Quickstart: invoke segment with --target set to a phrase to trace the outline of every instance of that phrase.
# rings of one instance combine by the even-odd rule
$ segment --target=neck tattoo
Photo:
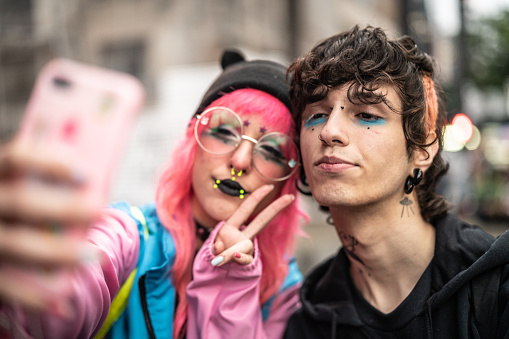
[[[339,236],[342,242],[344,248],[347,254],[353,259],[357,261],[363,265],[365,265],[363,261],[355,254],[355,248],[359,243],[355,237],[349,234],[343,233],[345,232],[341,232],[340,231]]]
[[[195,221],[196,227],[196,236],[203,242],[205,242],[208,238],[211,232],[211,229],[208,228]]]
[[[414,212],[412,206],[413,202],[414,201],[410,200],[406,195],[403,200],[400,201],[400,203],[403,207],[402,208],[401,217],[402,219],[405,211],[406,210],[407,217],[410,217],[410,213],[411,211],[413,216]]]

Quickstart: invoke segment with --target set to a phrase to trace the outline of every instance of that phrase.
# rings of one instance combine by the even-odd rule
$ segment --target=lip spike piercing
[[[239,197],[240,199],[244,199],[245,190],[244,189],[240,189],[239,193]],[[219,184],[221,184],[221,180],[217,179],[216,178],[214,185],[212,186],[216,189],[217,189]],[[239,177],[241,174],[240,172]],[[235,179],[233,178],[232,178],[233,180]]]
[[[243,170],[241,170],[236,174],[234,168],[232,167],[231,171],[232,177],[232,181],[234,181],[236,180],[235,175],[239,176],[240,178],[243,173]],[[239,193],[239,197],[240,199],[244,199],[244,195],[245,191],[242,189],[240,189]]]

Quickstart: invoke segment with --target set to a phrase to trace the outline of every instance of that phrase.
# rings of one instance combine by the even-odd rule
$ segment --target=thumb
[[[216,241],[213,243],[212,250],[213,255],[215,256],[220,253],[221,253],[225,250],[225,246],[222,240],[217,237],[216,236]]]

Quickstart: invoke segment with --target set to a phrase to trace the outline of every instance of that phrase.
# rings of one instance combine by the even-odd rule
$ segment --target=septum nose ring
[[[236,173],[234,168],[232,166],[231,171],[232,179],[230,180],[234,181],[236,180],[235,176],[236,174],[239,178],[242,175],[243,171],[244,170],[241,170],[237,173]]]

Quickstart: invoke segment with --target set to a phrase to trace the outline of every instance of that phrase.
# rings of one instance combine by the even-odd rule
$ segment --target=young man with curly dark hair
[[[285,338],[507,338],[509,321],[509,232],[496,239],[478,227],[465,223],[449,212],[451,206],[435,191],[448,166],[441,156],[443,131],[447,120],[442,92],[436,80],[434,60],[420,49],[409,36],[391,40],[381,28],[355,28],[323,40],[308,53],[291,64],[288,71],[295,118],[300,138],[303,167],[302,180],[307,183],[315,200],[329,211],[342,246],[338,254],[315,269],[307,278],[301,290],[302,307],[289,321]]]

